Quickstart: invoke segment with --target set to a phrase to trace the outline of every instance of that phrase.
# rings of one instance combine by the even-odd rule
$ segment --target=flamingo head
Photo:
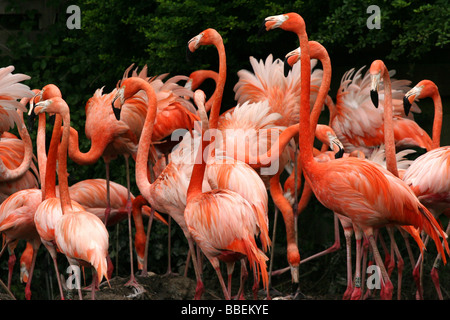
[[[371,88],[370,93],[371,99],[375,107],[378,108],[378,102],[379,104],[378,95],[379,85],[381,81],[382,76],[386,69],[383,62],[380,60],[376,60],[372,62],[372,63],[369,71],[371,76]]]
[[[222,39],[220,35],[216,30],[212,28],[208,28],[196,36],[190,39],[187,44],[187,48],[186,52],[187,60],[190,61],[191,53],[195,52],[200,46],[209,45],[218,43],[223,40]]]
[[[296,32],[297,33],[305,31],[306,26],[304,21],[302,17],[296,13],[293,12],[289,13],[266,17],[259,31],[259,35],[265,31],[269,31],[278,28],[280,28],[286,31]]]
[[[338,159],[338,158],[342,158],[344,153],[344,147],[341,141],[336,136],[329,132],[327,134],[329,140],[330,146],[330,148],[332,148],[335,154],[335,158]]]
[[[207,113],[205,107],[205,102],[206,96],[204,92],[199,89],[194,92],[194,101],[196,104],[198,108],[199,115],[202,123],[202,127],[205,131],[209,129],[209,123]]]
[[[112,100],[111,105],[117,120],[120,120],[120,112],[121,108],[125,101],[133,96],[144,87],[148,86],[148,82],[144,79],[140,77],[136,76],[131,76],[133,77],[126,78],[120,81],[120,88],[119,84],[113,99]],[[119,104],[116,106],[116,100],[119,100]]]
[[[301,53],[300,47],[296,49],[291,51],[287,54],[286,55],[284,61],[284,75],[287,76],[291,67],[296,63],[299,61]]]
[[[423,98],[427,97],[431,97],[437,93],[438,89],[435,83],[430,80],[422,80],[414,87],[408,91],[405,95],[403,99],[404,110],[406,115],[408,115],[412,104],[414,100]]]
[[[53,98],[38,102],[35,106],[34,109],[34,113],[37,114],[44,113],[53,114],[57,113],[63,116],[67,115],[70,111],[68,106],[66,102],[60,97],[53,97]]]

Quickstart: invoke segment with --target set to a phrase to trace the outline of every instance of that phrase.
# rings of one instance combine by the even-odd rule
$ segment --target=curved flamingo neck
[[[36,142],[37,149],[38,165],[41,184],[42,193],[42,199],[45,200],[45,186],[46,166],[47,162],[46,145],[46,115],[43,113],[39,114],[38,121],[38,128]]]
[[[303,21],[303,27],[300,23],[296,31],[295,31],[299,39],[301,52],[300,60],[301,66],[300,99],[300,118],[299,123],[303,132],[299,134],[299,144],[302,167],[306,173],[311,165],[311,164],[315,163],[313,155],[312,133],[309,108],[310,110],[310,71],[311,67],[310,62],[310,58],[308,38]]]
[[[43,191],[43,195],[44,199],[52,198],[56,198],[56,166],[58,154],[58,148],[61,138],[61,134],[62,118],[60,114],[55,114],[55,120],[50,145],[47,159],[45,175],[45,186]]]
[[[322,108],[328,96],[328,92],[330,88],[332,71],[331,62],[327,50],[319,43],[315,41],[309,41],[309,44],[311,52],[310,58],[317,59],[321,62],[323,70],[323,75],[321,84],[318,93],[317,97],[310,115],[311,129],[311,137],[314,142],[314,136],[316,131],[316,127],[321,113]],[[331,113],[330,116],[331,119]]]
[[[211,108],[210,121],[210,128],[215,130],[218,126],[218,123],[223,95],[226,78],[227,67],[226,64],[226,57],[225,48],[221,37],[213,43],[216,47],[218,52],[219,58],[219,72],[215,91],[214,93],[215,97]]]
[[[69,141],[70,139],[69,148],[69,157],[76,163],[80,165],[90,165],[94,164],[99,160],[107,146],[110,141],[103,141],[96,138],[93,138],[91,142],[91,146],[88,152],[84,153],[79,149],[78,133],[75,128],[70,128],[69,135]]]
[[[10,181],[18,178],[24,175],[30,167],[33,155],[33,148],[31,139],[27,129],[23,120],[22,112],[17,119],[16,123],[18,130],[19,135],[24,144],[24,155],[22,160],[19,166],[14,169],[8,169],[0,159],[0,176],[2,181]]]
[[[440,142],[442,126],[443,116],[442,103],[440,95],[437,89],[436,87],[436,89],[431,97],[433,100],[434,105],[435,109],[435,113],[434,117],[432,133],[432,148],[434,149],[440,147]]]
[[[60,198],[63,215],[67,212],[72,209],[71,201],[69,191],[68,179],[67,166],[67,158],[70,130],[70,113],[68,112],[62,116],[63,124],[63,130],[61,142],[58,152],[58,177]]]
[[[157,102],[155,93],[150,84],[145,81],[141,81],[138,89],[144,90],[147,95],[149,104],[148,107],[145,121],[139,142],[139,147],[137,152],[135,169],[136,183],[140,192],[146,199],[150,199],[151,194],[150,191],[151,183],[148,179],[148,158],[154,125],[156,116]]]
[[[199,87],[204,81],[208,79],[212,79],[215,83],[215,89],[213,93],[206,103],[205,104],[205,108],[207,112],[209,112],[212,106],[212,105],[216,98],[218,90],[217,83],[218,85],[218,74],[216,71],[210,70],[197,70],[192,73],[191,76],[193,80],[193,83],[191,89],[193,91]]]

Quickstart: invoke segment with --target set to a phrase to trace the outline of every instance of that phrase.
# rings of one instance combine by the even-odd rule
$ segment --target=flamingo
[[[148,106],[146,118],[142,131],[136,158],[136,166],[135,170],[136,182],[141,195],[147,200],[153,210],[169,214],[181,228],[189,244],[189,251],[193,258],[194,268],[197,280],[195,299],[200,299],[204,289],[203,284],[200,280],[201,276],[197,266],[197,260],[195,256],[194,244],[186,225],[183,214],[186,203],[185,197],[188,183],[191,172],[185,161],[178,162],[172,159],[159,176],[152,182],[149,181],[147,166],[148,162],[148,156],[152,139],[152,134],[157,111],[157,99],[155,90],[148,82],[141,78],[137,77],[131,77],[123,80],[115,98],[119,100],[121,104],[141,90],[146,93]],[[181,157],[190,157],[190,154],[183,152],[184,148],[178,148]],[[205,187],[209,188],[206,182]]]
[[[192,72],[189,76],[189,80],[185,83],[185,88],[194,91],[199,88],[202,83],[208,79],[212,79],[216,85],[216,89],[205,104],[205,109],[209,112],[212,106],[212,104],[217,95],[218,90],[217,89],[217,84],[219,75],[216,71],[210,70],[197,70]]]
[[[309,41],[310,55],[321,60],[324,67],[324,78],[329,82],[331,71],[331,67],[328,55],[325,49],[321,44],[314,41]],[[404,172],[403,168],[411,162],[403,160],[404,156],[412,152],[412,150],[404,150],[395,155],[395,149],[392,149],[393,154],[389,154],[391,170],[395,170],[394,173],[397,173],[397,167],[394,168],[392,163],[402,162],[402,172]],[[353,230],[351,223],[343,220],[344,216],[336,215],[343,226],[347,244],[347,251],[349,248],[349,243]],[[287,53],[285,60],[286,65],[290,65],[294,64],[299,60],[300,54],[300,48]],[[383,164],[384,156],[383,148],[380,147],[378,153],[375,148],[368,160]],[[298,210],[304,209],[309,198],[311,191],[310,187],[307,185],[302,196]],[[335,236],[335,242],[332,247],[307,259],[308,260],[339,249],[339,239]],[[398,296],[400,296],[401,273],[403,261],[399,255],[395,242],[393,242],[393,248],[399,257],[399,287]],[[350,298],[350,293],[353,289],[350,276],[348,277],[348,284],[346,292],[344,294],[344,299]],[[318,113],[314,114],[314,109],[311,118],[311,123],[313,129],[318,118]],[[358,299],[361,294],[359,286],[352,295],[352,299]],[[330,124],[333,121],[335,113],[335,107],[331,105],[330,112]],[[392,92],[389,86],[386,90],[386,100],[390,101]],[[318,99],[322,103],[326,95],[325,91],[319,92]],[[393,229],[387,228],[392,241],[394,240],[392,230]],[[357,239],[357,249],[359,249],[359,243],[361,239]],[[409,245],[407,239],[405,238],[406,243],[408,247],[408,251],[410,251]],[[351,152],[357,152],[362,153],[361,150],[356,149]],[[391,113],[384,117],[393,117]],[[348,270],[350,270],[351,266],[348,261]],[[366,158],[365,153],[359,157]],[[386,102],[386,106],[393,104]],[[337,230],[336,224],[334,229]],[[349,275],[352,273],[348,271]]]
[[[348,217],[367,237],[374,253],[375,260],[381,271],[382,278],[381,299],[391,299],[393,287],[380,256],[374,237],[374,228],[386,225],[397,225],[406,226],[408,231],[411,227],[422,229],[433,238],[439,253],[444,254],[444,249],[440,241],[439,236],[444,238],[445,251],[449,252],[446,236],[430,212],[420,202],[404,182],[382,167],[358,158],[349,157],[321,163],[314,160],[311,141],[309,111],[309,97],[310,79],[303,76],[301,80],[300,113],[300,124],[305,134],[299,135],[300,157],[305,176],[317,199],[326,207],[333,211]],[[305,23],[300,15],[294,12],[268,17],[264,20],[264,27],[267,31],[277,28],[296,33],[299,39],[301,50],[301,70],[310,70],[310,62],[308,40]],[[423,243],[418,242],[419,247],[423,249]],[[420,241],[416,236],[415,241]]]
[[[39,180],[37,176],[37,170],[33,161],[33,148],[30,136],[26,126],[23,120],[23,112],[26,111],[25,106],[28,101],[33,97],[34,93],[29,87],[19,82],[30,79],[29,75],[21,74],[11,74],[14,70],[14,66],[9,66],[4,68],[0,68],[0,132],[1,136],[0,145],[0,202],[4,201],[8,196],[20,190],[39,187]],[[16,125],[21,139],[7,132]]]
[[[194,166],[187,194],[187,202],[184,214],[189,231],[202,251],[214,267],[222,287],[225,298],[230,299],[230,293],[225,284],[219,268],[219,259],[227,263],[227,268],[231,268],[235,261],[247,257],[251,267],[257,268],[263,280],[264,287],[267,287],[268,277],[266,263],[267,257],[256,245],[254,237],[258,235],[260,227],[255,207],[237,193],[226,189],[216,189],[206,192],[202,192],[202,184],[206,167],[206,163],[203,155],[206,148],[209,143],[204,140],[202,132],[202,145],[199,149],[196,158],[198,160]],[[202,120],[202,130],[207,130],[209,126],[204,108],[200,102],[199,111],[204,113]],[[243,288],[241,283],[240,293]]]
[[[228,155],[244,162],[249,163],[245,158],[256,156],[261,152],[258,147],[268,148],[285,127],[275,125],[276,121],[280,119],[280,115],[271,111],[268,99],[257,102],[246,101],[218,116],[221,104],[226,77],[226,55],[222,38],[216,30],[209,28],[192,38],[188,43],[188,52],[193,52],[202,45],[215,45],[219,55],[219,74],[216,89],[216,95],[211,110],[210,129],[218,129],[217,133],[222,139],[215,139],[216,149],[227,151]],[[287,236],[287,258],[291,269],[294,291],[298,292],[298,268],[300,260],[300,255],[295,240],[292,208],[283,196],[279,183],[279,177],[288,159],[288,151],[279,157],[278,172],[273,172],[273,167],[270,174],[264,173],[260,174],[271,194],[273,200],[282,213],[286,228]],[[245,147],[246,152],[235,152],[236,148]],[[275,69],[283,78],[282,67]]]
[[[29,278],[25,290],[25,296],[27,300],[31,299],[31,281],[37,254],[41,241],[33,220],[35,212],[42,199],[42,194],[40,189],[25,189],[14,193],[7,198],[0,206],[0,234],[1,232],[6,240],[0,252],[0,258],[6,248],[9,248],[10,252],[9,266],[8,287],[9,289],[12,270],[15,260],[14,248],[16,247],[18,240],[24,240],[31,244],[33,248],[33,253]]]
[[[34,222],[41,241],[51,256],[56,274],[60,296],[60,299],[64,299],[64,295],[58,268],[57,257],[57,246],[55,240],[55,229],[58,222],[61,218],[63,214],[60,200],[57,196],[56,189],[56,171],[58,152],[58,147],[60,142],[61,136],[62,119],[60,114],[56,114],[48,155],[44,160],[42,154],[38,154],[41,162],[45,161],[45,183],[42,188],[42,199],[34,214]],[[61,92],[57,86],[51,84],[45,86],[39,95],[40,102],[56,97],[61,98]],[[80,204],[74,202],[73,206],[79,210],[85,210]],[[35,109],[35,105],[31,104],[30,113]],[[43,113],[39,118],[46,117]],[[45,125],[40,120],[40,126]]]
[[[108,204],[106,190],[106,184],[104,179],[87,179],[79,182],[69,187],[70,198],[83,206],[85,210],[96,215],[104,222],[105,220],[105,209]],[[110,205],[111,209],[107,226],[115,225],[121,221],[128,218],[127,206],[128,196],[128,192],[127,188],[115,182],[110,181]],[[138,208],[132,211],[132,214],[135,225],[135,248],[137,255],[138,265],[138,269],[142,269],[145,251],[145,238],[146,238],[142,221],[142,213],[150,218],[149,207],[144,207],[145,203],[142,203]],[[167,222],[159,213],[155,212],[151,215],[159,221],[167,225]],[[130,281],[135,283],[133,261],[131,261]],[[131,199],[132,203],[136,200],[135,196],[131,193]],[[108,256],[108,263],[111,261]],[[112,270],[107,274],[111,275]]]
[[[372,151],[373,147],[383,144],[384,127],[383,126],[383,111],[386,100],[379,100],[380,108],[373,109],[369,98],[370,84],[370,74],[369,69],[363,77],[362,72],[363,67],[356,72],[352,69],[343,75],[336,99],[335,111],[331,125],[348,152],[358,149],[362,150],[368,157]],[[393,126],[396,146],[401,148],[410,147],[419,147],[430,151],[431,145],[431,138],[411,117],[407,119],[402,107],[402,100],[404,93],[410,89],[408,86],[410,82],[406,80],[397,80],[391,79],[391,85],[394,111],[393,116]],[[386,89],[383,89],[384,93],[380,90],[380,95],[386,95]],[[415,104],[413,111],[420,111]],[[391,77],[395,72],[390,72]]]
[[[450,161],[450,146],[440,146],[440,139],[443,116],[442,103],[438,88],[434,82],[426,79],[419,82],[409,91],[405,94],[404,101],[405,113],[408,114],[411,104],[415,99],[432,98],[435,109],[435,114],[433,123],[432,142],[433,149],[417,158],[405,172],[402,178],[412,189],[421,202],[433,213],[436,218],[448,209],[450,201],[449,167]],[[439,253],[433,265],[431,272],[431,276],[438,295],[439,300],[443,298],[439,283],[438,265],[441,258]],[[418,263],[413,273],[418,274]],[[447,227],[446,233],[450,231],[449,227]]]
[[[95,215],[84,210],[82,206],[71,201],[69,191],[67,176],[67,154],[69,138],[70,124],[70,112],[67,103],[60,97],[53,97],[53,98],[43,101],[37,103],[34,109],[35,115],[43,112],[50,113],[57,113],[62,117],[63,125],[62,139],[58,151],[58,175],[59,181],[60,203],[62,214],[61,218],[56,222],[55,229],[55,242],[58,248],[67,258],[71,265],[83,265],[92,266],[94,270],[93,282],[97,279],[99,285],[104,276],[108,281],[107,268],[107,262],[109,235],[104,223]],[[81,288],[78,286],[79,298],[82,299]],[[95,291],[93,287],[91,297],[95,300]]]
[[[199,139],[189,140],[190,133],[186,134],[183,139],[174,151],[170,155],[171,160],[167,166],[152,184],[149,182],[146,168],[146,156],[139,157],[141,151],[144,155],[148,154],[149,140],[141,140],[144,139],[153,139],[146,130],[141,137],[136,164],[136,179],[139,190],[153,208],[159,212],[166,212],[176,221],[183,231],[188,241],[198,282],[195,299],[200,299],[203,289],[203,284],[200,280],[201,276],[198,270],[193,245],[193,241],[186,226],[183,213],[186,203],[186,193],[193,167],[191,142],[198,143]],[[117,94],[122,103],[129,97],[133,96],[136,91],[145,90],[148,97],[154,96],[154,89],[144,81],[136,77],[123,80],[122,85]],[[151,128],[152,118],[150,111],[147,115],[146,126],[143,128]],[[206,180],[205,180],[205,188],[210,189]],[[225,179],[218,179],[218,181],[228,181]],[[139,162],[141,159],[144,163]],[[184,144],[189,148],[185,148]]]

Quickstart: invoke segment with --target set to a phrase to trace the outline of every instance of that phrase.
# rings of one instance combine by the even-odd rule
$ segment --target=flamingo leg
[[[147,232],[145,246],[144,257],[143,268],[141,274],[141,276],[148,276],[148,253],[149,243],[150,233],[154,216],[155,209],[151,207],[151,211],[149,219],[147,228]]]
[[[362,243],[362,234],[359,230],[355,230],[356,246],[356,255],[355,276],[355,287],[351,295],[351,300],[360,300],[362,295],[361,284],[361,273]]]
[[[332,246],[326,249],[307,258],[301,260],[300,264],[301,264],[319,257],[336,251],[340,249],[340,242],[339,223],[338,218],[335,214],[334,217],[334,224],[335,240]]]
[[[242,300],[244,299],[244,285],[246,280],[248,276],[248,272],[246,267],[245,260],[243,259],[241,259],[241,272],[240,283],[240,287],[237,295],[236,296],[237,299]]]
[[[270,260],[269,265],[268,276],[269,274],[268,285],[268,290],[272,290],[272,276],[273,264],[275,247],[276,233],[277,224],[278,212],[279,212],[277,207],[275,205],[274,220],[273,225],[272,244]]]
[[[105,214],[104,223],[106,227],[108,222],[108,221],[111,210],[110,201],[110,176],[109,161],[105,161],[106,181],[106,190],[107,204],[107,208],[106,206],[105,211],[104,216]]]
[[[37,254],[37,253],[39,246],[35,246],[33,252],[32,260],[30,268],[29,277],[29,278],[26,285],[25,292],[25,296],[27,300],[30,300],[31,298],[31,283],[35,265]]]
[[[376,263],[380,269],[383,282],[381,286],[381,291],[380,295],[383,300],[391,300],[392,298],[393,285],[389,278],[389,277],[382,259],[377,247],[376,242],[376,241],[373,234],[368,234],[369,243],[371,244],[372,249],[374,257]]]
[[[351,252],[352,245],[351,245],[353,230],[350,228],[344,228],[344,234],[346,241],[346,249],[347,271],[347,286],[346,291],[345,291],[343,296],[343,300],[348,300],[352,297],[351,296],[353,289],[353,281],[352,276],[353,278],[352,265],[352,250]]]
[[[433,264],[433,266],[431,272],[431,277],[436,290],[438,295],[439,300],[443,300],[443,295],[440,287],[439,280],[439,276],[438,269],[440,264],[441,258],[441,256],[439,252]],[[449,222],[445,232],[446,232],[447,235],[450,231],[450,220]]]
[[[231,300],[231,298],[228,292],[228,290],[225,284],[225,282],[221,273],[218,259],[216,258],[211,258],[209,259],[212,265],[215,270],[219,280],[221,286],[223,291],[224,296],[226,300]]]
[[[55,271],[59,289],[60,295],[61,300],[64,300],[64,294],[63,290],[60,276],[57,261],[57,253],[55,248],[52,244],[48,244],[44,242],[44,245],[48,251],[52,259]]]
[[[192,238],[188,235],[186,234],[187,239],[188,241],[190,254],[192,255],[192,260],[196,277],[197,281],[197,285],[196,287],[194,299],[199,301],[204,291],[204,287],[202,279],[202,276],[200,272],[195,250],[194,246],[194,242]]]
[[[11,287],[11,283],[13,270],[16,260],[16,256],[14,252],[15,251],[10,251],[9,255],[8,264],[8,280],[7,285],[9,290]]]
[[[404,261],[397,245],[394,236],[394,229],[391,227],[387,227],[391,242],[391,246],[393,247],[393,251],[395,255],[397,258],[398,280],[397,291],[397,296],[398,300],[401,300],[401,293],[402,275],[404,267]]]
[[[129,154],[124,155],[126,167],[127,191],[127,203],[126,205],[128,221],[129,246],[130,258],[130,280],[124,286],[131,286],[135,288],[140,292],[144,291],[143,287],[138,283],[135,277],[134,273],[133,244],[131,226],[131,217],[132,205],[131,198],[130,183],[129,160]]]

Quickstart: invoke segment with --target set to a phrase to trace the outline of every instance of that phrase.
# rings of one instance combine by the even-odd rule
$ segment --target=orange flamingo
[[[402,178],[412,189],[421,202],[433,213],[436,218],[446,211],[450,202],[450,177],[448,168],[450,163],[450,146],[440,146],[440,140],[443,116],[442,103],[438,89],[435,83],[430,80],[422,80],[413,88],[405,94],[404,101],[405,113],[408,114],[411,104],[415,99],[432,98],[435,109],[432,137],[432,145],[433,149],[417,158],[405,172]],[[442,300],[443,298],[439,283],[438,265],[441,258],[439,253],[433,265],[431,272],[431,276],[438,295],[438,298]],[[413,274],[418,278],[419,268],[419,260]],[[447,234],[450,230],[450,223],[446,230]],[[423,293],[419,290],[420,295]]]
[[[219,267],[219,260],[226,262],[229,270],[235,262],[247,256],[250,267],[258,269],[258,275],[261,274],[264,286],[267,290],[268,277],[266,263],[267,258],[263,252],[257,248],[254,237],[258,235],[259,231],[262,227],[258,219],[255,207],[237,193],[226,189],[216,189],[206,192],[201,191],[207,161],[203,157],[206,148],[210,141],[205,141],[202,134],[202,144],[198,151],[189,186],[187,194],[187,202],[184,214],[189,231],[202,251],[209,260],[216,271],[226,299],[230,299],[230,289],[225,286]],[[207,121],[206,110],[199,104],[199,111],[204,113],[202,120],[202,131],[207,130],[209,126]],[[238,296],[243,289],[241,284]]]
[[[11,74],[15,67],[0,68],[0,91],[4,92],[4,95],[0,94],[0,130],[1,134],[0,147],[0,202],[4,201],[8,196],[20,190],[39,187],[39,182],[38,171],[33,161],[33,148],[30,136],[26,126],[23,120],[23,113],[26,105],[34,93],[29,87],[20,83],[20,81],[29,79],[31,77],[21,74]],[[14,127],[16,124],[20,138],[6,131]],[[21,99],[19,103],[16,99]]]
[[[41,240],[51,256],[56,274],[60,296],[61,299],[64,299],[64,295],[57,262],[57,246],[55,242],[55,228],[58,222],[61,218],[63,214],[60,200],[57,196],[56,191],[56,170],[58,154],[58,147],[60,142],[61,136],[62,119],[60,114],[56,114],[48,155],[44,160],[42,154],[38,154],[41,162],[45,161],[45,183],[42,188],[42,197],[41,202],[37,208],[34,217],[34,223]],[[52,84],[45,86],[39,95],[40,102],[56,97],[61,98],[61,92],[57,86]],[[73,206],[80,210],[85,210],[80,204],[74,202]],[[36,108],[33,103],[29,111],[31,112]],[[43,113],[39,118],[46,117]],[[45,125],[40,120],[40,126]]]
[[[253,102],[246,101],[218,116],[221,104],[226,77],[226,55],[222,38],[216,30],[210,28],[205,30],[188,42],[188,52],[194,52],[199,46],[213,44],[219,53],[219,74],[216,89],[216,96],[211,109],[210,129],[217,128],[220,139],[215,139],[215,149],[224,150],[231,153],[227,155],[250,164],[247,158],[256,157],[261,152],[258,147],[262,146],[268,149],[273,143],[284,127],[276,126],[275,122],[280,119],[280,115],[271,111],[268,100]],[[282,213],[286,228],[287,236],[287,258],[291,269],[294,291],[298,289],[298,268],[300,260],[300,256],[295,239],[292,207],[284,197],[279,184],[279,177],[288,159],[288,151],[279,156],[278,172],[264,173],[260,175],[270,192],[273,200]],[[246,152],[236,152],[236,148],[240,148],[245,147]],[[283,78],[282,67],[276,69]]]
[[[104,224],[97,216],[84,210],[82,206],[71,201],[69,191],[67,176],[67,154],[69,138],[70,124],[70,113],[69,108],[64,100],[58,96],[53,98],[37,103],[34,109],[35,115],[43,112],[60,114],[63,122],[63,129],[61,141],[58,152],[58,171],[60,198],[60,204],[63,215],[56,223],[55,228],[55,242],[59,250],[64,253],[71,265],[83,265],[92,266],[94,269],[93,283],[97,280],[99,284],[104,276],[108,281],[107,268],[108,242],[109,237],[108,232]],[[82,299],[81,288],[78,286],[79,298]],[[92,287],[92,299],[95,299],[95,289]]]
[[[310,53],[311,57],[319,58],[324,66],[324,78],[329,84],[331,69],[328,54],[321,44],[314,41],[309,41]],[[390,155],[394,161],[402,166],[400,173],[404,172],[404,168],[409,165],[410,161],[405,161],[403,157],[411,152],[411,150],[404,150],[395,155],[395,151]],[[343,226],[347,244],[347,250],[349,250],[350,238],[353,233],[353,229],[350,222],[342,221],[344,217],[337,215]],[[376,162],[385,166],[384,161],[384,148],[379,147],[378,151],[374,149],[368,160]],[[311,188],[306,184],[300,203],[298,210],[303,210],[308,202],[311,195]],[[300,56],[299,48],[287,54],[285,60],[286,65],[291,65],[297,62]],[[302,261],[304,262],[329,252],[333,252],[339,248],[339,238],[335,234],[335,242],[333,246],[326,250]],[[391,246],[396,252],[399,257],[399,297],[400,295],[401,273],[403,262],[396,247],[395,241]],[[351,276],[348,279],[348,286],[343,299],[350,298],[350,294],[353,290]],[[326,103],[330,109],[330,124],[334,118],[335,106],[328,101]],[[318,113],[314,114],[314,108],[311,117],[311,124],[313,129],[318,118]],[[326,91],[319,91],[317,100],[322,104],[323,102],[322,98],[326,97]],[[358,287],[353,294],[352,299],[358,299],[362,293]],[[351,157],[354,152],[356,156],[365,158],[365,155],[359,150],[355,150],[350,153]],[[389,235],[393,241],[392,229],[388,228]],[[348,274],[351,275],[351,266],[348,260]],[[357,249],[359,250],[361,238],[357,239]],[[386,99],[390,99],[391,91],[386,93]],[[405,239],[408,248],[408,252],[410,252],[409,242]],[[391,269],[394,262],[391,258]],[[335,230],[337,230],[337,226],[335,223]],[[327,96],[327,99],[332,99]],[[410,253],[410,258],[413,256]]]
[[[115,96],[122,104],[138,92],[142,90],[146,93],[148,105],[148,110],[145,123],[142,131],[136,158],[136,183],[142,196],[148,201],[152,209],[169,214],[181,228],[189,244],[189,251],[193,258],[194,268],[198,284],[196,290],[195,299],[200,299],[204,289],[203,284],[200,280],[200,273],[197,267],[197,260],[195,256],[194,244],[186,225],[183,213],[186,202],[185,197],[188,183],[186,183],[191,174],[184,163],[172,160],[154,182],[150,182],[147,168],[149,151],[152,140],[152,134],[157,111],[157,100],[155,90],[148,82],[141,78],[137,77],[130,77],[122,81],[121,86]],[[190,156],[183,153],[183,148],[178,148],[181,152],[181,156]]]
[[[369,156],[373,148],[383,144],[384,127],[383,126],[383,110],[386,103],[386,99],[379,99],[380,108],[376,109],[373,108],[369,99],[370,81],[370,74],[368,70],[364,76],[362,76],[362,68],[355,73],[353,68],[343,75],[336,99],[335,111],[331,125],[348,152],[359,149]],[[402,148],[414,146],[430,150],[431,146],[431,138],[414,120],[407,118],[403,110],[402,103],[403,94],[411,88],[408,86],[410,82],[406,80],[399,80],[391,79],[391,85],[393,101],[393,126],[396,146]],[[387,94],[385,88],[380,90],[380,96]],[[418,107],[414,104],[414,110],[417,111]]]
[[[31,299],[31,281],[37,254],[41,242],[33,220],[35,211],[42,200],[42,194],[40,189],[25,189],[14,193],[5,200],[0,206],[0,233],[2,233],[5,239],[4,245],[0,253],[1,257],[7,247],[10,251],[8,285],[9,288],[12,271],[12,268],[15,263],[15,258],[14,249],[20,239],[27,241],[33,248],[33,255],[30,270],[29,280],[25,289],[25,296],[27,300]]]
[[[383,168],[361,159],[350,157],[322,163],[314,161],[312,150],[309,114],[309,98],[310,79],[303,76],[301,80],[300,113],[300,124],[305,134],[299,136],[300,155],[303,171],[317,199],[326,207],[333,211],[348,217],[364,232],[372,247],[377,265],[381,270],[382,279],[381,298],[391,300],[393,287],[380,256],[374,237],[374,228],[386,225],[394,225],[411,226],[422,229],[432,237],[439,252],[444,255],[444,249],[440,241],[439,236],[444,238],[445,249],[449,252],[448,246],[444,233],[430,212],[420,202],[405,183]],[[288,13],[280,15],[267,17],[263,23],[266,30],[278,28],[296,33],[299,39],[301,50],[301,70],[310,70],[310,62],[308,42],[305,23],[302,17],[296,13]],[[419,247],[423,249],[423,243],[419,242]],[[416,236],[415,241],[421,241]]]
[[[190,90],[194,91],[200,87],[203,82],[209,79],[211,79],[215,82],[216,86],[216,89],[205,104],[205,109],[208,111],[206,112],[210,111],[213,102],[217,95],[217,88],[218,76],[219,76],[217,72],[212,70],[197,70],[192,72],[189,76],[189,80],[186,82],[185,87]]]

